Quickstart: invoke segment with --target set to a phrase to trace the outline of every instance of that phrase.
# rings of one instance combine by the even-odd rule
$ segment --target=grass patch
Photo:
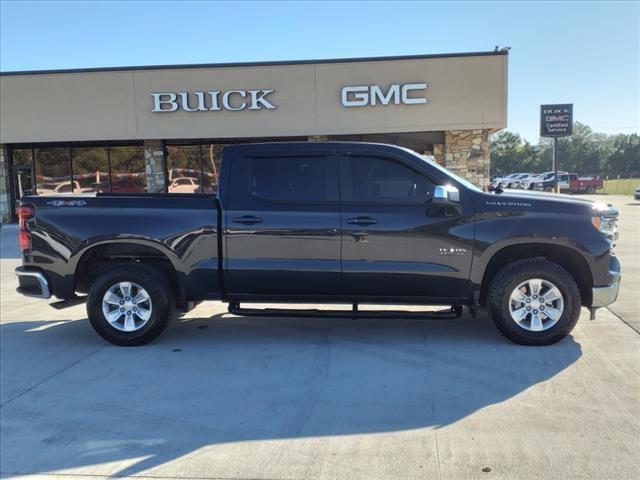
[[[633,195],[635,190],[640,184],[640,179],[636,178],[632,179],[630,178],[628,179],[618,179],[604,180],[604,184],[603,189],[599,192],[615,195]]]

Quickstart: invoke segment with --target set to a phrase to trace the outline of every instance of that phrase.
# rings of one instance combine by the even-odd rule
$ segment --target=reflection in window
[[[167,151],[168,193],[201,193],[200,149],[199,145],[173,145],[166,147]]]
[[[72,193],[73,189],[71,182],[71,177],[69,155],[69,148],[64,147],[60,148],[39,148],[35,149],[36,178],[36,190],[38,195],[56,194],[65,193]]]
[[[302,202],[309,201],[332,201],[332,191],[337,190],[337,178],[328,178],[332,169],[326,157],[319,156],[315,157],[263,157],[254,159],[252,165],[252,194],[266,200]],[[331,185],[335,181],[335,189]]]
[[[425,176],[406,166],[388,159],[362,156],[351,156],[348,164],[351,171],[351,184],[345,193],[347,200],[368,203],[422,203],[432,194],[434,187],[433,183]]]
[[[13,165],[16,166],[32,167],[32,148],[27,148],[25,149],[13,149],[12,152]]]
[[[106,147],[78,147],[72,149],[73,178],[76,189],[73,193],[109,192],[109,176],[108,153]]]
[[[18,200],[25,196],[34,194],[33,181],[33,152],[31,148],[26,149],[12,149],[12,164],[13,186],[13,199]]]
[[[217,144],[201,144],[202,153],[203,181],[203,193],[217,193],[217,188],[221,162],[221,155],[220,153],[223,145]]]
[[[113,192],[118,193],[141,193],[145,192],[146,182],[145,167],[144,146],[115,146],[110,148],[111,164],[111,187]]]

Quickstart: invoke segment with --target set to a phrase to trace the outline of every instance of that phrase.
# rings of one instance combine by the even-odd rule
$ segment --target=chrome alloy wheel
[[[136,283],[123,281],[115,284],[108,288],[103,297],[102,304],[102,311],[105,318],[111,326],[120,331],[125,332],[133,332],[139,330],[145,326],[151,317],[152,307],[152,303],[149,295],[146,290]]]
[[[511,318],[518,326],[526,330],[536,332],[546,331],[556,325],[562,315],[564,308],[564,299],[559,289],[551,281],[535,278],[523,282],[512,291],[509,301],[509,310]]]

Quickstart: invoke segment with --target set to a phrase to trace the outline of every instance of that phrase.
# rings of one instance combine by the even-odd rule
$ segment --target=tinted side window
[[[347,159],[350,175],[345,194],[345,200],[367,203],[423,203],[432,196],[435,184],[422,174],[406,166],[392,160],[379,157],[359,156],[351,156]]]
[[[559,175],[559,181],[564,182],[568,181],[568,175]]]
[[[257,157],[252,159],[251,178],[251,192],[257,198],[267,200],[289,202],[314,202],[337,201],[337,179],[332,167],[334,160],[321,156],[302,156],[300,157]]]

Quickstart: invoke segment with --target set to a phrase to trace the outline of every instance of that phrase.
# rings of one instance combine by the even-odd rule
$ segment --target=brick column
[[[11,210],[13,207],[10,203],[9,182],[8,159],[6,156],[5,147],[0,144],[0,223],[9,223],[11,220]]]
[[[489,130],[454,130],[445,132],[445,167],[460,176],[470,181],[482,189],[487,186],[489,182],[490,151],[489,146]]]
[[[144,143],[145,170],[146,174],[146,193],[157,193],[165,191],[165,162],[163,145],[161,141],[155,140],[145,140]]]

